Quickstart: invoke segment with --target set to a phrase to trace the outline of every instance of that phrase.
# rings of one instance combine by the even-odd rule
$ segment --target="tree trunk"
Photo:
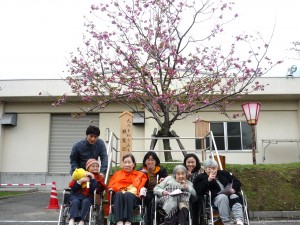
[[[164,150],[171,150],[170,141],[170,139],[163,139],[163,142]],[[173,160],[172,158],[171,151],[164,151],[165,161],[168,162]]]
[[[172,135],[170,131],[166,129],[162,129],[158,131],[157,136],[158,137],[172,137]],[[163,144],[164,150],[171,150],[170,141],[170,139],[163,139]],[[172,158],[171,151],[164,151],[165,160],[166,162],[174,160]]]

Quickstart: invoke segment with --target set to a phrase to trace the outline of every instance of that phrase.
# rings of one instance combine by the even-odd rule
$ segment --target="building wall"
[[[47,172],[48,166],[49,133],[50,117],[50,113],[46,114],[18,114],[17,122],[17,126],[5,126],[3,129],[4,138],[3,147],[3,153],[1,158],[2,172]]]
[[[75,111],[68,107],[58,108],[42,103],[33,105],[29,103],[24,103],[19,105],[15,103],[11,104],[7,103],[3,110],[18,113],[17,126],[1,126],[1,172],[48,172],[48,163],[49,143],[51,116],[49,112]],[[258,125],[256,126],[257,134],[257,162],[261,164],[264,154],[264,146],[262,144],[262,139],[299,139],[299,120],[298,101],[294,101],[275,103],[262,101],[262,108],[260,114]],[[293,162],[299,160],[298,145],[296,142],[287,143],[271,144],[265,149],[266,163],[276,163]],[[100,114],[100,127],[101,133],[100,138],[106,141],[106,127],[120,137],[119,125],[120,126],[119,118],[122,108],[113,107]],[[195,115],[182,120],[176,121],[172,128],[180,137],[195,137]],[[234,163],[251,164],[252,160],[251,151],[220,151],[219,154],[225,155],[227,163]],[[133,125],[133,138],[151,137],[154,128],[160,129],[154,120],[146,120],[144,125]],[[209,111],[205,111],[198,114],[201,118],[207,121],[229,121],[231,120],[217,112]],[[148,151],[150,146],[151,140],[133,140],[133,149],[137,151]],[[182,152],[176,152],[179,148],[176,140],[171,140],[173,160],[182,160]],[[187,151],[195,149],[195,139],[183,139],[181,142]],[[162,141],[158,141],[157,145],[155,149],[160,157],[164,158]],[[236,103],[229,112],[234,113],[241,112],[240,104]],[[137,153],[137,159],[140,161],[144,153]],[[245,118],[237,118],[236,121],[245,121]],[[283,152],[282,149],[288,149]],[[30,163],[31,161],[36,163]]]
[[[0,125],[0,173],[2,170],[2,160],[1,160],[3,157],[2,155],[4,150],[3,148],[4,138],[4,134],[3,136],[4,130],[4,126],[2,126]],[[0,115],[2,115],[4,111],[4,104],[0,102]]]
[[[66,88],[66,84],[56,85],[57,81],[46,82],[36,81],[32,83],[28,81],[14,82],[5,82],[5,88],[0,93],[1,99],[11,96],[8,100],[0,102],[0,116],[4,113],[18,113],[17,125],[13,127],[0,125],[0,183],[30,183],[37,182],[42,183],[56,181],[58,190],[64,188],[68,175],[48,174],[48,162],[51,113],[68,113],[80,111],[78,107],[66,104],[60,107],[53,107],[51,98],[35,101],[27,100],[32,96],[38,100],[38,92],[53,88],[53,92],[49,91],[50,94],[57,93]],[[268,95],[261,92],[247,98],[251,101],[259,101],[262,105],[258,123],[256,127],[257,135],[257,146],[256,159],[261,164],[265,155],[265,163],[287,163],[300,161],[299,143],[287,140],[300,139],[300,95],[299,91],[300,79],[274,79],[267,91]],[[195,120],[198,116],[207,121],[245,121],[245,117],[239,117],[235,119],[230,119],[216,111],[205,110],[175,123],[172,128],[180,137],[195,137]],[[100,138],[106,141],[106,127],[120,137],[120,128],[119,115],[124,111],[130,111],[130,109],[119,104],[113,104],[99,114]],[[148,151],[151,143],[150,138],[155,128],[160,129],[154,120],[145,120],[145,125],[133,125],[133,138],[147,138],[147,140],[133,140],[133,150]],[[226,156],[226,163],[252,164],[252,154],[250,149],[249,151],[220,151],[219,154]],[[173,159],[183,161],[182,152],[176,152],[179,148],[176,140],[171,140],[172,153]],[[229,114],[242,113],[241,105],[242,101],[238,101],[228,109]],[[187,151],[195,149],[195,141],[191,139],[185,139],[181,142]],[[158,142],[155,148],[161,160],[164,160],[162,140]],[[287,142],[280,142],[266,146],[261,143],[266,139],[284,140]],[[144,153],[134,153],[140,162]],[[197,154],[201,159],[201,152]],[[27,86],[29,82],[33,87]],[[144,113],[149,116],[148,112]]]

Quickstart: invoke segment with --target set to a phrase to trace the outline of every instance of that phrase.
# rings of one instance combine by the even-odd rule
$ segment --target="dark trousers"
[[[198,203],[200,202],[197,201],[196,202],[190,203],[190,210],[192,218],[192,225],[198,225],[199,223],[199,212],[201,212],[202,205]]]
[[[73,219],[79,218],[82,220],[86,220],[91,204],[92,206],[93,201],[91,198],[80,196],[70,196],[71,205],[70,206],[70,218],[75,218]]]
[[[120,191],[116,193],[115,194],[113,198],[114,208],[114,212],[116,220],[116,222],[120,221],[127,222],[125,221],[131,222],[132,220],[133,211],[138,205],[138,197],[135,195],[129,192],[125,192],[123,193]]]
[[[176,214],[171,217],[165,217],[164,224],[167,225],[188,225],[189,223],[189,212],[187,208],[184,207],[178,210],[177,214]]]
[[[153,224],[154,214],[154,201],[155,195],[154,197],[153,191],[148,191],[145,198],[145,206],[147,207],[146,216],[145,214],[146,218],[145,224],[147,225],[151,225]]]

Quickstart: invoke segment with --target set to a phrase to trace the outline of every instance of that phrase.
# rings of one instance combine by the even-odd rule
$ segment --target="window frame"
[[[223,131],[224,135],[223,137],[224,141],[224,148],[226,149],[219,149],[217,145],[218,151],[232,151],[234,152],[239,151],[248,152],[252,150],[252,149],[251,145],[250,148],[245,148],[244,150],[243,139],[244,139],[243,132],[243,124],[246,124],[249,126],[250,136],[250,144],[251,142],[252,133],[251,135],[251,129],[250,125],[247,124],[247,122],[243,121],[211,121],[210,124],[210,128],[212,124],[213,123],[217,124],[218,123],[222,123],[223,127]],[[241,149],[228,149],[229,143],[228,137],[230,137],[228,133],[228,123],[239,123],[239,133],[240,143]],[[255,135],[255,145],[256,143],[256,129],[254,129]],[[210,130],[214,133],[212,129]],[[213,137],[219,137],[217,136],[213,135],[215,136]]]

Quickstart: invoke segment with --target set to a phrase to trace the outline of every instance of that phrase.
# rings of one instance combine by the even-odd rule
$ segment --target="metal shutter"
[[[69,173],[70,167],[70,161],[69,157],[73,144],[78,141],[86,137],[86,128],[90,125],[99,126],[99,114],[89,114],[82,118],[77,119],[70,116],[70,114],[52,114],[51,117],[50,139],[49,162],[49,173]]]

